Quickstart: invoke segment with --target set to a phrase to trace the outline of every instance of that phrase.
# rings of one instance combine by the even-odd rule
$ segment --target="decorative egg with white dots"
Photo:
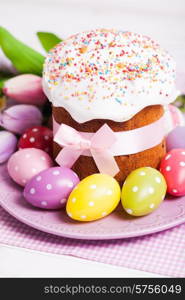
[[[121,198],[123,207],[128,214],[135,216],[143,216],[148,214],[154,211],[158,207],[165,197],[167,188],[165,180],[162,174],[157,170],[153,168],[147,167],[143,167],[132,171],[126,179],[123,186],[122,191]]]
[[[51,155],[52,155],[53,138],[53,134],[52,130],[46,127],[42,126],[34,126],[25,131],[19,140],[18,147],[19,149],[30,148],[37,148],[42,150],[46,152]]]
[[[59,209],[65,206],[68,197],[71,192],[79,182],[79,179],[75,172],[68,168],[64,167],[53,167],[39,173],[30,180],[25,187],[24,192],[24,196],[27,201],[31,204],[36,207],[47,209]]]
[[[169,133],[166,139],[166,143],[167,149],[168,152],[172,150],[173,149],[180,149],[185,148],[185,126],[179,126],[177,127]]]
[[[49,155],[45,152],[39,149],[33,148],[28,148],[26,149],[20,150],[14,153],[10,158],[7,165],[8,171],[11,178],[17,183],[22,186],[25,186],[28,181],[34,176],[40,172],[53,166],[53,162]]]
[[[120,187],[118,183],[115,179],[108,175],[102,174],[94,174],[87,177],[80,182],[72,192],[69,197],[67,204],[66,209],[68,216],[75,220],[82,221],[93,221],[104,217],[110,214],[117,206],[120,200],[121,192]]]
[[[167,183],[167,192],[172,195],[175,196],[181,196],[185,195],[185,149],[181,148],[183,149],[174,149],[168,152],[162,160],[160,166],[160,170],[161,172],[164,176]]]

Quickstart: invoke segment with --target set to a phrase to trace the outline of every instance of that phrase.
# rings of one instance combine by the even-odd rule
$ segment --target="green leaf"
[[[0,77],[0,91],[1,91],[4,85],[4,83],[6,80],[5,79],[1,79]]]
[[[12,77],[11,75],[3,75],[1,72],[0,74],[0,97],[3,93],[2,90],[4,86],[5,81]]]
[[[21,73],[30,73],[40,75],[42,75],[43,66],[44,60],[44,56],[43,56],[39,53],[30,47],[18,40],[10,33],[4,28],[0,26],[0,46],[2,49],[5,55],[9,58],[16,69]]]
[[[37,32],[38,39],[39,39],[43,47],[47,52],[54,47],[54,46],[62,41],[63,40],[59,38],[59,37],[52,33],[46,32]]]

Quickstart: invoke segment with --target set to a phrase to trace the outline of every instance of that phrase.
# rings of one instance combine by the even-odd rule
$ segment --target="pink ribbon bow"
[[[107,174],[114,177],[119,171],[119,168],[113,156],[109,150],[110,147],[116,142],[116,138],[114,133],[111,129],[107,124],[103,125],[90,139],[86,139],[77,131],[73,128],[67,125],[61,124],[54,137],[54,141],[58,144],[63,147],[56,158],[56,162],[60,165],[65,166],[71,168],[77,159],[82,155],[84,151],[89,150],[93,158],[100,173]]]

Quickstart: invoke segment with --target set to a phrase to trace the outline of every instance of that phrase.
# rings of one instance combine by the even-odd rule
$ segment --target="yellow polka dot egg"
[[[115,179],[108,175],[102,174],[94,174],[87,177],[80,182],[75,188],[70,195],[67,202],[66,209],[68,216],[75,220],[82,221],[93,221],[104,217],[110,214],[117,206],[120,200],[121,194],[120,187],[118,183]]]
[[[128,214],[135,216],[143,216],[148,214],[154,211],[160,204],[164,200],[166,192],[167,187],[166,182],[162,174],[157,170],[153,168],[148,167],[144,167],[135,170],[127,177],[124,183],[122,190],[121,199],[123,207]]]

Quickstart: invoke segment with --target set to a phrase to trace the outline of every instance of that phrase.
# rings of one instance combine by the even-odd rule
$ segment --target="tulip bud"
[[[14,134],[7,131],[0,131],[0,164],[3,163],[8,160],[11,155],[12,154],[13,154],[16,149],[17,145],[17,139]]]
[[[22,134],[24,131],[33,126],[37,125],[41,125],[42,121],[42,115],[39,109],[36,107],[32,105],[15,105],[3,111],[0,115],[0,126],[10,131],[18,134]]]
[[[3,92],[5,95],[17,101],[17,102],[25,104],[42,105],[46,102],[46,97],[43,91],[42,86],[42,78],[38,76],[30,74],[23,74],[14,77],[6,81],[4,85]]]

